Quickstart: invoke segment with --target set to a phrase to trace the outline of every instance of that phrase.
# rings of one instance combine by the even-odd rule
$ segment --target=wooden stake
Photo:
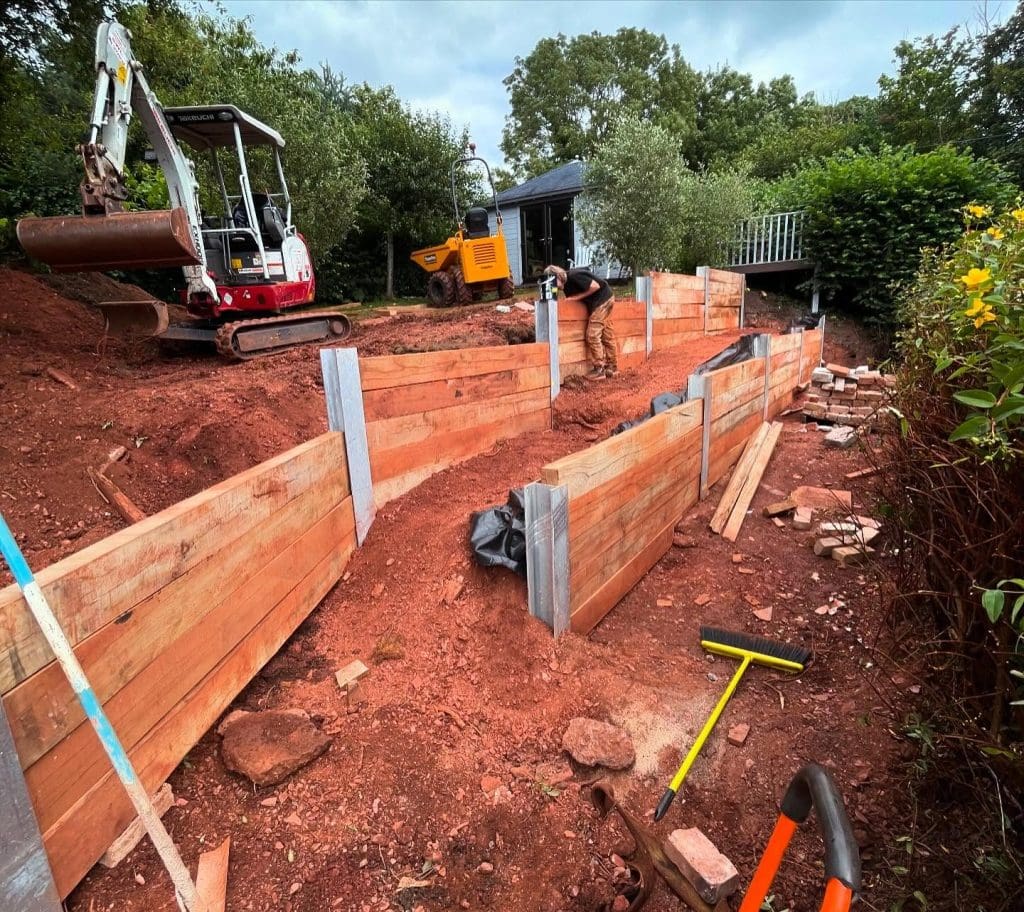
[[[91,480],[101,495],[128,523],[133,524],[146,518],[146,514],[106,476],[90,467],[88,471]]]
[[[732,474],[718,506],[710,522],[710,528],[716,533],[721,534],[732,511],[755,458],[770,428],[770,424],[764,421],[749,440]]]
[[[49,377],[59,383],[60,383],[73,390],[80,389],[73,379],[65,372],[56,368],[51,367],[47,367],[46,372]]]
[[[768,462],[775,448],[783,426],[781,422],[773,422],[759,449],[738,497],[731,515],[722,533],[722,537],[730,541],[735,541],[743,522],[748,508],[756,492]]]
[[[198,865],[196,884],[196,891],[200,900],[202,912],[225,912],[229,855],[231,839],[227,837],[218,848],[201,854]]]

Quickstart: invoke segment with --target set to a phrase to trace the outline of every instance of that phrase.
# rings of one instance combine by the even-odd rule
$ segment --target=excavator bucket
[[[162,302],[154,300],[142,300],[144,301],[102,302],[96,305],[105,318],[105,331],[112,334],[139,338],[149,338],[162,335],[168,330],[169,318],[167,306]]]
[[[17,225],[17,237],[25,252],[59,272],[93,271],[197,265],[200,261],[184,209],[177,208],[169,210],[120,212],[106,215],[82,216],[65,216],[21,219]]]

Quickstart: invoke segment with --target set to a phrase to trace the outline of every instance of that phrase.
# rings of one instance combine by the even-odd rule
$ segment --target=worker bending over
[[[566,301],[581,301],[588,309],[586,336],[588,358],[592,363],[591,369],[586,375],[586,379],[597,380],[616,376],[617,370],[615,338],[611,320],[614,298],[609,282],[597,277],[587,269],[578,268],[567,271],[555,265],[545,267],[545,274],[554,275],[558,288],[562,290]]]

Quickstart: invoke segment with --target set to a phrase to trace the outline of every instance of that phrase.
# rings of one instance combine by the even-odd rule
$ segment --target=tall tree
[[[509,93],[510,111],[506,119],[501,148],[518,177],[532,176],[565,161],[588,158],[608,134],[615,119],[627,113],[665,125],[675,137],[686,137],[694,130],[697,76],[681,57],[678,47],[643,29],[624,28],[609,36],[595,33],[542,39],[526,58],[516,58],[514,71],[503,81]]]
[[[671,265],[678,252],[680,225],[683,219],[682,196],[685,167],[679,154],[677,140],[667,129],[648,123],[630,112],[616,121],[607,139],[598,146],[586,168],[586,190],[579,201],[578,218],[585,237],[601,246],[603,255],[627,266],[638,272]]]
[[[1014,12],[1004,24],[993,29],[986,34],[981,44],[981,58],[978,64],[979,86],[974,114],[974,125],[977,138],[972,141],[977,151],[1004,163],[1016,177],[1018,184],[1024,185],[1024,5],[1018,5]]]

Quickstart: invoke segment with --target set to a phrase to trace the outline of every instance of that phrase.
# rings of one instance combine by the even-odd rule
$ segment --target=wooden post
[[[537,342],[547,342],[549,346],[550,397],[553,402],[560,392],[560,374],[557,301],[546,301],[538,299],[535,303],[535,337]]]
[[[550,626],[556,638],[570,628],[569,596],[568,517],[568,489],[566,485],[556,487],[537,482],[525,487],[525,512],[528,600],[530,614]]]
[[[713,388],[713,377],[711,373],[689,375],[687,383],[687,402],[703,399],[702,419],[703,417],[699,489],[698,490],[699,499],[703,500],[707,496],[711,437]]]
[[[321,348],[320,355],[330,430],[343,432],[355,519],[357,544],[361,546],[375,518],[375,510],[361,385],[357,352],[355,348]]]
[[[0,909],[21,912],[59,912],[62,908],[24,779],[5,711],[0,700],[0,844],[4,845],[0,857]]]
[[[637,299],[645,304],[646,335],[645,350],[645,357],[649,358],[653,350],[653,307],[652,280],[651,275],[636,278],[636,289]]]
[[[696,275],[704,278],[703,328],[705,337],[708,332],[708,323],[710,300],[710,267],[706,266],[700,266],[696,268]]]

